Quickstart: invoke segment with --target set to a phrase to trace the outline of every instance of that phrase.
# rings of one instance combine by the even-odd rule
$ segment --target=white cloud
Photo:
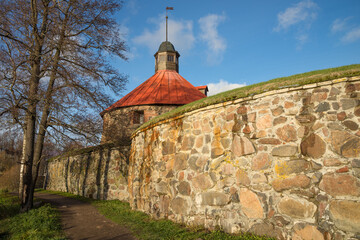
[[[206,48],[207,63],[211,65],[217,64],[221,62],[223,58],[223,55],[227,47],[225,39],[218,34],[218,26],[226,19],[225,15],[210,14],[199,19],[198,21],[200,28],[200,33],[198,34],[196,39],[193,32],[193,22],[190,20],[183,20],[177,21],[170,18],[168,23],[169,27],[169,41],[173,43],[175,47],[179,52],[183,53],[193,48],[197,40],[200,40],[206,43],[207,49]],[[157,18],[152,18],[148,21],[155,26],[151,29],[145,29],[142,34],[132,39],[133,42],[138,45],[143,45],[149,48],[150,52],[156,52],[161,42],[165,41],[165,21],[164,16],[160,16]]]
[[[297,41],[297,45],[296,49],[298,50],[301,50],[303,46],[308,40],[308,35],[306,34],[299,34],[295,37],[298,42]]]
[[[349,18],[345,18],[347,19],[337,19],[332,23],[331,28],[331,32],[334,33],[340,32],[345,30],[347,27],[347,22]]]
[[[119,26],[119,30],[121,34],[121,36],[127,43],[129,34],[130,31],[128,27],[127,27],[125,22],[123,23]]]
[[[360,27],[358,24],[357,26],[348,22],[348,21],[354,17],[348,17],[344,19],[336,19],[332,24],[330,28],[332,33],[334,34],[337,33],[341,33],[342,36],[341,41],[344,43],[349,43],[354,42],[360,40]]]
[[[218,83],[211,83],[207,84],[209,90],[208,94],[209,96],[213,95],[226,91],[233,89],[242,87],[246,86],[246,83],[240,84],[234,83],[230,83],[222,79],[220,79]]]
[[[344,42],[351,43],[349,42],[353,42],[359,40],[360,40],[360,27],[356,27],[358,28],[355,28],[348,32],[346,34],[341,40]]]
[[[273,29],[276,31],[285,30],[292,26],[302,22],[306,22],[309,25],[311,25],[311,22],[316,19],[317,14],[316,11],[318,7],[317,7],[316,3],[315,3],[310,0],[304,0],[295,5],[295,6],[287,8],[284,12],[280,12],[277,16],[278,20],[278,24],[276,28]]]
[[[168,23],[169,29],[168,37],[169,41],[173,43],[177,51],[182,52],[186,51],[192,48],[195,42],[195,38],[193,32],[193,21],[183,21],[185,20],[177,21],[169,19]],[[145,29],[143,33],[139,36],[138,36],[133,39],[134,43],[147,46],[151,52],[156,52],[161,42],[165,41],[165,17],[160,17],[156,19],[149,19],[150,22],[156,26],[154,30]]]
[[[225,39],[219,35],[217,27],[218,28],[219,24],[226,20],[225,14],[221,15],[211,14],[206,16],[199,19],[199,23],[201,31],[200,34],[200,39],[206,42],[208,47],[207,54],[207,62],[212,65],[220,63],[222,61],[223,55],[227,47]]]
[[[129,42],[129,38],[130,30],[126,25],[128,21],[127,19],[123,21],[119,27],[120,37],[127,43]],[[136,55],[136,48],[131,46],[128,46],[128,51],[123,54],[130,60],[134,59]]]
[[[299,35],[295,38],[301,43],[305,43],[308,39],[308,35],[306,34],[302,34],[300,35]]]

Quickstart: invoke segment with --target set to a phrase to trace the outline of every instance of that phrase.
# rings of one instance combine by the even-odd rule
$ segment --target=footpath
[[[78,200],[57,195],[44,193],[36,193],[35,197],[51,204],[59,210],[61,217],[62,228],[69,239],[78,240],[121,240],[136,240],[136,238],[124,227],[117,224],[106,218],[98,212],[96,208],[90,204]]]

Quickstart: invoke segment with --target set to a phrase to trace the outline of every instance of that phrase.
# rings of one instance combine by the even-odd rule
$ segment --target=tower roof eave
[[[143,105],[152,105],[156,104],[169,105],[184,105],[197,100],[204,98],[206,96],[174,70],[159,70],[151,77],[128,94],[118,101],[100,113],[102,115],[111,110],[122,107],[134,106]]]

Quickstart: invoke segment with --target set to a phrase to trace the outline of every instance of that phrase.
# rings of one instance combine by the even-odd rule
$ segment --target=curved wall
[[[266,234],[282,239],[345,239],[360,236],[360,133],[359,129],[360,109],[360,77],[352,77],[265,93],[248,98],[211,106],[187,113],[182,116],[159,123],[133,134],[129,170],[129,198],[132,207],[148,213],[157,218],[166,218],[189,225],[202,225],[213,230],[217,225],[228,232],[249,231],[258,234]]]

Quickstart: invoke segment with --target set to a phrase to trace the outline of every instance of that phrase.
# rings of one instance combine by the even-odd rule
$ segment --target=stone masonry
[[[129,147],[117,147],[107,148],[73,156],[56,158],[48,164],[48,180],[47,189],[52,190],[67,192],[95,199],[117,199],[125,201],[128,201],[127,179],[128,169],[128,157]]]
[[[103,130],[101,142],[102,144],[109,143],[114,143],[122,145],[126,144],[127,145],[131,145],[131,136],[132,132],[142,125],[140,123],[133,123],[133,116],[135,111],[142,111],[144,114],[144,122],[146,122],[157,116],[170,111],[178,107],[179,106],[173,105],[142,105],[138,106],[134,106],[119,108],[106,112],[103,116]]]
[[[218,227],[232,233],[243,231],[269,235],[281,239],[359,239],[360,231],[360,76],[335,80],[293,88],[287,88],[233,101],[210,106],[190,112],[178,117],[164,121],[134,133],[131,148],[128,183],[129,200],[132,207],[145,212],[157,218],[165,218],[192,226],[200,225],[210,229]]]

